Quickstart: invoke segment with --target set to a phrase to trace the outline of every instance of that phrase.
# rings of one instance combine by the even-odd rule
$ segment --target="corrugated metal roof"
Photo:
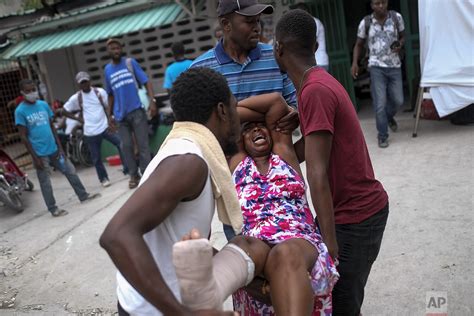
[[[115,18],[76,28],[25,40],[17,44],[3,53],[0,58],[7,59],[16,58],[42,52],[58,49],[89,42],[100,40],[149,28],[171,23],[185,15],[180,6],[176,4],[167,4],[143,11]]]

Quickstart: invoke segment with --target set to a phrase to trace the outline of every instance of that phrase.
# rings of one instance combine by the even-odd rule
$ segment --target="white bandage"
[[[176,243],[173,248],[173,261],[180,286],[182,302],[187,306],[193,310],[204,309],[222,309],[222,305],[225,299],[238,289],[252,281],[254,276],[255,265],[251,258],[239,247],[233,244],[227,245],[212,258],[212,248],[207,239],[195,239]]]

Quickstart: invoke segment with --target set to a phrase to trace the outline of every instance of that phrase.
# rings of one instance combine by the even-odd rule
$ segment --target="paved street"
[[[390,215],[380,254],[374,266],[366,288],[366,298],[363,309],[363,315],[425,315],[426,291],[445,291],[448,296],[448,311],[450,315],[472,315],[474,311],[472,296],[474,292],[473,247],[474,128],[450,125],[449,121],[421,121],[418,138],[411,138],[413,123],[412,113],[402,113],[399,117],[399,132],[391,136],[389,149],[378,149],[376,141],[375,123],[369,109],[364,108],[360,115],[376,174],[390,195]],[[0,315],[20,315],[24,314],[57,315],[79,312],[86,314],[112,314],[115,310],[115,268],[106,254],[99,246],[98,239],[108,221],[132,193],[127,186],[127,180],[116,167],[108,167],[112,185],[104,189],[100,187],[93,168],[80,169],[79,174],[89,192],[100,192],[103,197],[81,205],[64,177],[56,173],[53,177],[54,192],[59,205],[70,212],[68,216],[53,219],[46,210],[34,172],[30,171],[36,190],[22,194],[27,207],[23,213],[16,214],[0,205],[0,300],[4,306],[0,308]],[[212,240],[221,246],[224,240],[220,224],[215,220]]]

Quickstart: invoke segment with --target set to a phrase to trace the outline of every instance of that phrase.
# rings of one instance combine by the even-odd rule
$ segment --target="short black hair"
[[[183,55],[185,54],[185,48],[183,43],[181,42],[176,42],[172,44],[171,49],[172,52],[174,56]]]
[[[300,9],[295,9],[284,14],[280,19],[277,24],[275,33],[278,39],[293,48],[293,52],[297,55],[305,55],[310,52],[313,54],[312,50],[316,42],[316,26],[314,18],[308,13]]]
[[[291,6],[290,5],[290,9],[300,9],[305,11],[309,13],[310,13],[310,10],[307,4],[303,2],[302,2],[295,4]]]
[[[34,86],[34,81],[30,79],[23,79],[19,81],[19,86],[20,90],[23,90],[24,86],[29,84],[33,84]]]
[[[204,124],[208,122],[212,112],[218,103],[222,102],[226,105],[230,105],[231,92],[224,77],[219,73],[209,68],[199,67],[189,69],[181,74],[173,84],[170,95],[171,108],[177,121],[189,121]]]

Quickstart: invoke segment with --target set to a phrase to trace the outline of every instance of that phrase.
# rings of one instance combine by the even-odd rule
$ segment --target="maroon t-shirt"
[[[388,197],[381,183],[376,180],[364,137],[355,109],[344,87],[334,78],[323,69],[318,67],[309,71],[298,98],[298,107],[301,131],[305,137],[316,131],[328,131],[333,135],[328,173],[334,208],[336,224],[358,223],[368,218],[385,207],[388,201]]]

